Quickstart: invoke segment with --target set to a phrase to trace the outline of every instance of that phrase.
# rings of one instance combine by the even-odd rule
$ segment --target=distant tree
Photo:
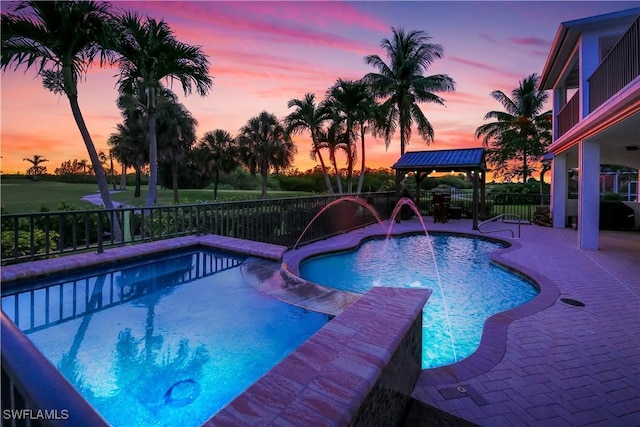
[[[319,132],[318,139],[318,149],[321,150],[326,149],[329,153],[329,158],[334,168],[337,183],[338,193],[343,195],[343,189],[340,169],[338,168],[337,159],[337,153],[344,150],[348,157],[350,145],[346,141],[347,134],[343,129],[340,121],[332,123],[326,131]]]
[[[87,170],[88,162],[86,159],[82,159],[78,161],[79,166],[82,168],[82,174],[86,175],[87,174]]]
[[[119,87],[122,92],[133,94],[136,90],[147,94],[148,98],[145,112],[147,119],[149,146],[149,189],[146,201],[147,206],[155,205],[156,193],[158,157],[158,147],[156,123],[156,95],[161,86],[160,82],[164,80],[178,80],[187,96],[194,87],[199,95],[203,96],[207,94],[212,85],[212,80],[209,74],[209,61],[200,47],[188,45],[177,40],[173,32],[164,20],[157,21],[148,17],[144,21],[137,13],[127,12],[117,22],[117,36],[113,40],[113,46],[120,56],[117,62],[120,70]]]
[[[291,166],[295,154],[297,150],[283,124],[272,114],[265,111],[250,119],[241,129],[238,138],[240,149],[240,158],[253,176],[259,169],[262,181],[261,188],[261,197],[265,199],[267,192],[267,177],[270,169],[274,169],[276,173]]]
[[[113,161],[113,155],[110,150],[108,155],[103,151],[99,151],[98,156],[103,167],[110,176],[113,190],[116,190],[115,177],[115,173]]]
[[[292,99],[287,103],[288,108],[297,108],[284,119],[288,133],[294,134],[309,131],[312,141],[312,148],[310,154],[311,160],[319,159],[324,177],[326,186],[330,194],[333,194],[333,189],[319,145],[319,135],[323,128],[323,124],[328,120],[330,114],[323,104],[317,105],[315,101],[315,95],[311,93],[306,93],[303,99]]]
[[[378,73],[369,73],[362,79],[370,85],[375,94],[388,107],[387,128],[385,135],[385,141],[388,147],[392,135],[399,127],[401,155],[405,153],[405,147],[408,143],[412,132],[412,124],[416,123],[419,134],[428,145],[434,140],[434,129],[418,105],[422,102],[429,102],[444,105],[445,100],[435,94],[439,92],[450,92],[455,90],[455,83],[447,74],[425,76],[424,74],[433,61],[443,56],[443,49],[441,45],[431,43],[431,37],[422,31],[411,31],[407,33],[401,28],[392,28],[393,36],[391,40],[384,38],[380,45],[386,52],[388,59],[386,63],[377,55],[370,55],[364,58],[366,63],[378,69]]]
[[[86,169],[86,159],[84,162],[76,159],[68,160],[61,163],[60,167],[54,170],[55,175],[85,175]]]
[[[178,162],[183,159],[191,149],[196,140],[196,131],[197,121],[183,104],[179,103],[176,96],[171,91],[163,90],[158,94],[157,103],[157,115],[156,120],[158,139],[158,150],[159,158],[168,162],[171,167],[172,186],[175,205],[179,203],[178,182]]]
[[[126,179],[126,168],[129,166],[134,168],[135,176],[134,198],[139,198],[141,195],[141,177],[143,168],[147,162],[148,150],[145,140],[147,141],[145,128],[141,120],[137,120],[133,118],[125,117],[124,122],[117,125],[115,133],[111,134],[107,141],[115,158],[123,165],[123,175]],[[125,184],[121,183],[121,190],[126,184],[125,180]]]
[[[551,141],[551,133],[552,111],[542,111],[548,97],[547,92],[538,88],[539,75],[533,74],[520,81],[518,88],[513,89],[510,97],[498,90],[492,92],[491,96],[503,105],[506,111],[490,111],[485,115],[484,120],[494,119],[496,121],[479,126],[475,133],[476,139],[484,136],[483,143],[487,148],[487,160],[494,168],[494,173],[509,180],[515,177],[520,177],[524,183],[536,168],[532,166],[536,163],[544,153]]]
[[[198,149],[201,150],[201,155],[197,157],[201,160],[199,162],[203,167],[204,174],[213,178],[214,183],[214,200],[217,200],[217,194],[220,171],[229,173],[235,169],[238,165],[238,146],[235,139],[226,130],[219,129],[205,133],[200,141]]]
[[[0,67],[3,71],[12,66],[16,71],[22,64],[28,69],[36,65],[38,75],[42,77],[45,88],[59,94],[64,93],[68,99],[75,120],[83,139],[94,169],[103,204],[108,210],[113,208],[107,180],[98,158],[97,152],[81,112],[78,100],[78,82],[98,57],[100,65],[110,58],[110,51],[104,48],[102,43],[109,32],[109,26],[112,16],[109,2],[81,1],[58,1],[54,2],[34,1],[14,2],[12,12],[2,14],[1,25]],[[115,217],[111,216],[112,222],[112,232],[117,240],[121,240],[122,234],[120,225]]]
[[[47,170],[46,166],[42,166],[41,164],[49,161],[49,160],[40,155],[35,154],[32,158],[25,158],[22,160],[29,162],[32,166],[27,169],[26,173],[28,176],[32,176],[34,180],[38,179],[40,175],[46,174]]]

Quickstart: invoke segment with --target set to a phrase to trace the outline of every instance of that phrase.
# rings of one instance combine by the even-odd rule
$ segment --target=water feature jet
[[[311,220],[304,229],[297,240],[292,249],[296,249],[300,241],[304,235],[317,218],[321,216],[324,213],[330,208],[341,203],[346,202],[353,202],[358,204],[364,208],[368,209],[372,213],[376,220],[380,225],[384,227],[384,224],[379,214],[375,208],[370,204],[361,198],[354,196],[343,196],[340,198],[332,201],[322,208]]]

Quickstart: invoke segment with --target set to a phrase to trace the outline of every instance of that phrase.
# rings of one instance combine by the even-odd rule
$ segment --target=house
[[[552,156],[552,214],[554,227],[565,227],[569,218],[577,216],[578,244],[581,249],[598,250],[600,203],[600,168],[602,164],[627,166],[636,169],[640,168],[640,7],[561,23],[556,35],[540,79],[540,89],[552,90],[553,108],[553,140],[548,150]],[[569,170],[578,170],[578,200],[570,199],[568,192]],[[640,203],[627,203],[635,209],[636,221],[640,216]]]

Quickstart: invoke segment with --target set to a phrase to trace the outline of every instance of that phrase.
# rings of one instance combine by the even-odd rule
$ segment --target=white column
[[[599,188],[600,166],[600,147],[598,143],[588,140],[582,140],[579,145],[579,185],[578,208],[578,245],[581,249],[588,250],[598,250],[599,225],[599,203],[600,195]]]
[[[553,227],[558,228],[564,228],[566,220],[566,206],[568,195],[568,174],[566,154],[562,153],[554,156],[552,162],[551,202],[551,207],[553,223]]]

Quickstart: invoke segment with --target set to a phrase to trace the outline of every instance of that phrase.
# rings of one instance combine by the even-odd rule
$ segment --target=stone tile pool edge
[[[421,370],[422,308],[431,294],[431,290],[378,288],[364,295],[320,330],[206,423],[206,425],[371,425],[372,421],[397,422],[403,415]],[[219,236],[190,236],[107,250],[101,254],[87,253],[3,267],[0,276],[2,283],[17,281],[100,265],[129,261],[133,258],[200,246],[240,254],[281,261],[286,247]],[[3,350],[3,370],[28,382],[36,380],[29,370],[36,366],[40,390],[65,390],[65,393],[38,393],[37,402],[46,402],[41,409],[68,409],[70,418],[64,422],[82,422],[91,419],[92,425],[108,425],[104,421],[22,334],[8,332],[10,322],[3,313],[3,339],[14,352],[22,352],[21,357],[11,359]],[[46,377],[50,383],[43,387],[42,382]]]

